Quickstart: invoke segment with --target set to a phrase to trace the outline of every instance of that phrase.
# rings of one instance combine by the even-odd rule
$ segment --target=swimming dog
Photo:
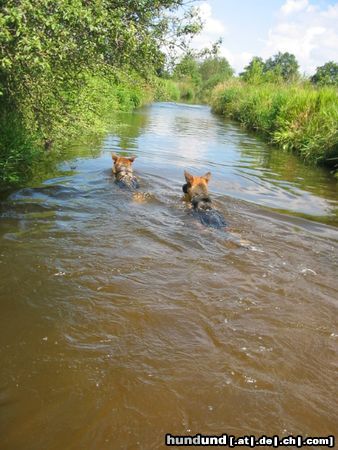
[[[212,174],[209,172],[202,176],[193,176],[185,170],[184,174],[187,183],[182,186],[183,191],[192,205],[194,214],[200,221],[204,225],[216,228],[221,228],[227,226],[224,217],[215,209],[213,207],[208,191],[208,184]]]
[[[133,173],[132,164],[136,158],[136,156],[128,157],[124,157],[112,154],[112,158],[114,162],[113,171],[115,175],[115,179],[117,184],[122,188],[127,188],[125,189],[133,190],[139,188],[139,184],[136,177]]]

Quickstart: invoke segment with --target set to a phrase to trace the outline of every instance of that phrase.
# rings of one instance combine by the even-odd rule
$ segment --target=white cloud
[[[227,58],[236,71],[240,72],[253,56],[270,57],[279,52],[289,52],[294,54],[299,62],[301,71],[311,74],[315,72],[316,68],[331,60],[338,61],[338,1],[333,5],[320,8],[313,0],[286,0],[277,13],[275,21],[269,31],[266,39],[262,41],[261,51],[257,50],[257,41],[253,42],[249,38],[245,49],[235,51],[226,43],[229,36],[227,26],[214,15],[211,5],[206,0],[198,4],[204,24],[204,28],[201,34],[195,37],[192,42],[192,46],[198,50],[210,46],[220,37],[225,39],[220,49],[221,55]],[[251,50],[254,44],[256,50]]]
[[[200,50],[204,48],[209,47],[221,37],[225,35],[227,31],[225,25],[219,20],[213,17],[211,5],[207,2],[203,2],[198,5],[197,6],[201,18],[203,22],[203,28],[202,32],[195,37],[192,42],[192,46],[197,49]]]
[[[255,55],[249,52],[243,52],[235,53],[229,50],[226,46],[222,45],[220,51],[221,56],[225,57],[229,62],[231,66],[235,69],[237,73],[241,72],[242,70],[250,61],[253,57]]]
[[[226,25],[222,22],[213,16],[212,6],[206,1],[198,4],[199,11],[204,24],[202,32],[193,39],[192,46],[196,49],[200,50],[204,48],[209,47],[219,39],[227,36],[228,32]],[[245,51],[237,53],[234,53],[223,43],[220,48],[220,55],[226,58],[235,69],[236,71],[240,71],[250,60],[254,55]]]
[[[288,0],[282,5],[281,9],[282,13],[286,15],[304,10],[304,9],[308,8],[309,4],[308,0]]]
[[[293,53],[297,58],[303,71],[310,74],[314,72],[318,66],[322,65],[330,60],[338,60],[338,29],[337,25],[338,11],[338,4],[329,6],[326,8],[320,9],[306,0],[287,0],[280,9],[275,25],[269,31],[268,36],[263,53],[263,57],[268,57],[280,51]]]
[[[322,17],[334,19],[338,19],[338,3],[334,5],[330,5],[327,10],[322,11],[321,14]]]
[[[222,22],[212,16],[212,9],[210,4],[206,2],[200,4],[198,8],[200,12],[201,17],[204,23],[204,30],[203,30],[205,34],[212,37],[218,34],[222,34],[226,31],[225,26]]]

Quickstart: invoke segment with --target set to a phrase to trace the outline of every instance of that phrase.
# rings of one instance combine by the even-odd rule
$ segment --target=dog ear
[[[193,180],[194,177],[189,173],[186,171],[184,171],[184,175],[187,182],[191,184],[192,184]]]
[[[132,156],[127,159],[132,163],[133,163],[136,158],[136,156]]]
[[[118,158],[119,157],[115,154],[112,154],[112,158],[114,162],[116,162]]]
[[[207,183],[210,181],[211,177],[211,172],[207,172],[203,177]]]

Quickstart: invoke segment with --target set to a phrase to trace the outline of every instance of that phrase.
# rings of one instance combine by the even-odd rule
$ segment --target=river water
[[[1,202],[0,267],[1,288],[0,343],[0,450],[57,450],[164,449],[164,434],[182,435],[207,434],[303,435],[324,436],[337,432],[337,399],[338,325],[337,302],[338,199],[337,182],[323,169],[306,167],[294,156],[273,149],[235,124],[213,115],[207,107],[160,103],[114,117],[114,126],[102,143],[76,144],[73,151],[81,156],[63,164],[58,175],[38,186],[17,190]],[[195,220],[182,200],[183,169],[199,175],[211,170],[210,194],[229,224],[229,230],[207,229]],[[143,193],[137,197],[116,187],[111,172],[111,152],[138,155],[134,165]]]

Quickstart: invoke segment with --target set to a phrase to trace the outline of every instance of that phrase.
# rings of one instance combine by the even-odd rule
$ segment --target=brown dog
[[[188,199],[192,203],[194,213],[204,225],[216,228],[223,228],[227,225],[223,216],[218,211],[214,209],[208,191],[208,184],[212,174],[209,172],[202,176],[194,176],[186,171],[184,173],[186,181],[182,188]]]
[[[119,156],[115,154],[112,154],[112,158],[114,162],[113,171],[115,175],[115,179],[117,184],[122,188],[133,190],[139,188],[139,184],[136,178],[133,173],[132,164],[136,158],[136,156],[129,157],[125,157]]]

